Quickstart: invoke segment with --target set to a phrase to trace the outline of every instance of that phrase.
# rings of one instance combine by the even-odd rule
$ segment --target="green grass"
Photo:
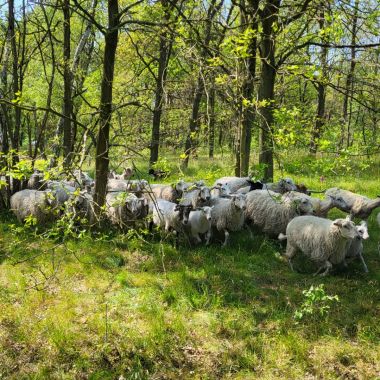
[[[310,276],[315,268],[300,258],[296,263],[299,272],[291,272],[280,254],[285,247],[257,232],[252,241],[242,232],[231,235],[231,245],[222,249],[219,243],[190,249],[185,243],[177,250],[167,243],[161,244],[157,235],[153,237],[147,236],[144,241],[111,231],[103,238],[86,236],[80,241],[71,240],[58,245],[51,240],[42,238],[32,230],[20,229],[12,215],[3,212],[0,217],[0,379],[116,379],[122,375],[128,379],[380,379],[380,285],[380,258],[376,248],[380,233],[373,214],[370,219],[370,239],[365,242],[365,257],[370,271],[367,275],[363,273],[360,263],[352,263],[347,270],[340,268],[326,278]],[[288,174],[315,189],[340,186],[374,197],[379,191],[379,168],[374,164],[366,173],[355,172],[337,177],[325,175],[322,183],[318,172],[309,176]],[[332,303],[328,314],[322,317],[316,312],[299,321],[293,317],[304,301],[303,290],[323,283],[327,295],[338,295],[340,301]],[[210,184],[218,176],[232,174],[233,168],[225,163],[230,161],[198,159],[185,174],[174,171],[168,182],[179,178],[206,178]],[[333,211],[330,218],[344,215],[337,211]],[[287,174],[277,171],[276,177]]]

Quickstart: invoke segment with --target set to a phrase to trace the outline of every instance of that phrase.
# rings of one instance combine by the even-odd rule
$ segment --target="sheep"
[[[134,171],[133,168],[127,167],[129,168],[124,168],[123,172],[122,174],[118,174],[113,170],[110,171],[108,175],[108,178],[111,179],[123,180],[127,180],[133,176],[134,175]]]
[[[188,227],[191,236],[195,239],[197,243],[201,243],[202,241],[198,234],[206,234],[206,246],[208,245],[211,237],[211,221],[212,215],[211,217],[213,207],[205,206],[190,212],[189,216]]]
[[[74,187],[68,184],[68,182],[64,181],[47,181],[43,184],[45,185],[46,189],[50,189],[54,191],[56,199],[57,199],[58,203],[62,204],[67,201],[70,197],[70,195],[76,191],[77,189]]]
[[[153,216],[152,221],[149,229],[152,230],[152,226],[155,225],[163,229],[167,232],[173,230],[177,237],[176,244],[177,246],[178,242],[178,233],[183,231],[183,226],[188,224],[189,216],[192,209],[192,205],[181,205],[170,202],[162,199],[158,199],[156,204],[153,210]]]
[[[331,188],[326,191],[326,195],[334,198],[341,197],[345,202],[348,207],[337,207],[342,211],[350,213],[351,219],[355,217],[365,220],[367,220],[371,213],[374,209],[380,206],[380,197],[373,199],[345,190],[334,187],[336,188]]]
[[[211,198],[210,189],[206,186],[195,186],[195,188],[191,187],[189,189],[185,190],[179,203],[179,204],[184,205],[192,205],[194,209],[198,207],[204,206],[207,205]]]
[[[142,195],[143,191],[149,186],[149,183],[145,180],[131,180],[113,179],[109,179],[107,185],[107,191],[110,192],[124,192],[122,191],[134,192],[138,197]]]
[[[263,232],[277,237],[281,232],[284,233],[290,220],[299,215],[312,214],[313,212],[313,207],[306,195],[301,195],[295,199],[282,200],[280,195],[271,191],[265,190],[257,190],[248,193],[246,196],[246,201],[247,205],[246,216],[247,222],[252,222],[254,226],[259,227]]]
[[[217,184],[228,185],[232,194],[233,193],[234,193],[241,188],[246,187],[250,185],[249,180],[250,182],[250,177],[222,177],[214,182],[214,186],[219,185]]]
[[[75,218],[79,218],[82,221],[84,218],[88,223],[90,225],[94,225],[96,221],[96,216],[94,206],[93,196],[86,190],[76,191],[70,195],[69,199],[66,203],[66,212],[73,214]]]
[[[287,193],[283,194],[282,198],[283,200],[300,198],[301,197],[305,197],[310,200],[313,207],[315,217],[316,216],[326,218],[329,210],[335,207],[340,208],[348,207],[343,199],[344,198],[339,197],[333,198],[329,196],[322,200],[318,198],[314,198],[306,194],[299,192],[292,191]]]
[[[114,192],[106,194],[106,213],[108,217],[112,224],[118,225],[121,227],[125,225],[131,225],[131,223],[139,219],[143,219],[147,214],[147,200],[143,198],[139,198],[133,194],[129,194],[125,192]]]
[[[211,188],[210,191],[211,198],[216,198],[230,195],[232,193],[228,184],[224,184],[218,183]]]
[[[35,170],[33,174],[30,177],[27,183],[27,189],[36,190],[45,190],[46,188],[44,181],[44,173],[43,173],[39,171]]]
[[[20,223],[24,222],[27,217],[35,217],[37,224],[44,224],[52,221],[56,218],[57,202],[52,191],[48,190],[42,191],[29,189],[25,189],[13,194],[10,199],[10,207]]]
[[[344,262],[348,247],[358,235],[358,233],[354,223],[347,219],[337,219],[333,221],[315,216],[306,215],[296,217],[290,221],[286,229],[286,235],[280,234],[278,239],[282,240],[287,239],[287,245],[285,255],[292,270],[293,270],[291,259],[300,251],[312,260],[321,265],[314,275],[318,275],[325,267],[325,271],[321,275],[326,276],[334,264],[338,264]]]
[[[211,213],[211,223],[219,232],[223,231],[225,238],[223,246],[226,246],[229,240],[229,235],[231,231],[237,231],[242,229],[244,225],[245,220],[246,200],[246,196],[242,194],[234,194],[227,198],[215,198],[211,199],[212,212]]]
[[[291,178],[284,178],[275,183],[268,183],[264,184],[263,189],[264,190],[270,190],[277,193],[283,194],[290,191],[294,191],[298,190],[294,182]]]
[[[182,197],[183,192],[189,185],[182,180],[179,180],[177,183],[169,185],[161,184],[152,184],[148,185],[144,192],[143,196],[150,202],[152,202],[156,199],[163,199],[174,203],[178,203],[178,199]]]
[[[76,187],[75,183],[80,185],[79,186],[82,188],[84,188],[88,186],[93,187],[95,183],[93,179],[89,176],[89,174],[79,169],[75,169],[73,173],[74,177],[74,181],[71,181],[70,185]]]
[[[364,270],[367,274],[368,268],[365,262],[362,253],[363,255],[363,240],[365,240],[369,238],[368,230],[368,226],[366,221],[360,221],[362,222],[358,225],[356,227],[358,234],[358,236],[354,239],[352,241],[347,250],[346,256],[345,257],[346,259],[350,259],[358,257],[362,263],[364,268]]]

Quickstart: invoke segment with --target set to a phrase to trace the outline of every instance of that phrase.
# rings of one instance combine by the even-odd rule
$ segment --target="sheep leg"
[[[245,223],[244,226],[245,230],[246,228],[249,234],[250,239],[253,239],[254,235],[253,237],[253,233],[252,230],[249,224],[247,223]]]
[[[359,253],[359,257],[362,263],[364,268],[364,272],[367,273],[368,273],[368,268],[361,253]]]
[[[197,243],[201,243],[202,242],[201,238],[200,238],[198,233],[192,236],[195,238],[196,242]]]
[[[225,247],[227,244],[229,240],[229,232],[226,230],[224,230],[225,238],[225,240],[222,246]]]
[[[288,242],[287,245],[285,255],[284,255],[287,259],[289,265],[292,271],[294,271],[293,265],[291,261],[291,260],[295,255],[297,252],[297,248],[292,245]]]
[[[317,270],[318,271],[314,273],[314,277],[315,276],[320,273],[322,269],[326,268],[324,272],[322,273],[321,274],[322,277],[326,276],[332,267],[332,265],[327,259],[326,262]]]
[[[208,246],[210,242],[211,234],[211,228],[206,234],[206,246]]]

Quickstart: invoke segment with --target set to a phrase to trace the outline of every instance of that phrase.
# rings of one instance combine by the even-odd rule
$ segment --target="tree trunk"
[[[258,94],[258,99],[260,106],[259,112],[261,119],[259,135],[259,164],[263,166],[264,177],[264,181],[273,181],[273,146],[272,131],[274,103],[274,90],[276,74],[275,55],[275,45],[273,25],[277,18],[281,0],[267,0],[266,4],[261,14],[262,33],[261,40],[261,69],[260,84]]]
[[[63,56],[64,72],[63,76],[64,82],[64,88],[63,111],[64,118],[63,123],[63,141],[64,163],[67,168],[69,166],[72,158],[72,124],[71,120],[73,108],[71,91],[72,87],[72,74],[70,68],[70,38],[71,34],[70,21],[70,0],[64,0],[63,6],[64,24],[64,42],[63,40],[64,48],[64,58]]]
[[[110,125],[112,114],[112,96],[115,60],[118,38],[118,27],[119,23],[118,8],[118,0],[108,0],[108,27],[105,36],[105,44],[103,66],[103,72],[101,88],[101,97],[99,110],[100,112],[100,125],[97,142],[96,151],[96,160],[95,189],[94,200],[96,213],[99,214],[100,208],[104,205],[107,185],[109,162],[109,139]]]
[[[247,104],[242,103],[242,128],[240,136],[240,176],[247,176],[249,171],[250,153],[251,139],[252,129],[255,117],[253,108],[251,103],[253,99],[254,87],[254,79],[256,75],[256,61],[257,41],[257,37],[256,33],[258,29],[258,25],[257,14],[259,3],[257,0],[249,1],[250,6],[249,11],[250,15],[242,15],[243,25],[249,25],[254,33],[249,43],[248,50],[248,58],[243,59],[244,69],[244,80],[242,88],[242,102],[247,101]],[[240,11],[243,13],[244,6]]]
[[[215,138],[215,123],[216,119],[215,114],[215,80],[214,75],[211,79],[211,86],[209,94],[209,123],[208,127],[209,127],[208,133],[209,137],[208,141],[209,143],[209,158],[213,158],[214,156]]]
[[[359,0],[355,0],[354,12],[352,20],[351,43],[352,47],[351,48],[350,69],[346,79],[346,88],[344,96],[343,107],[343,117],[344,125],[347,129],[347,138],[346,145],[348,148],[351,144],[352,135],[351,128],[351,112],[352,111],[348,112],[349,104],[350,102],[350,110],[352,107],[352,100],[354,80],[354,75],[356,63],[356,47],[355,49],[357,34],[358,11],[359,5]],[[342,145],[345,143],[342,141]]]
[[[159,58],[158,67],[158,74],[156,82],[155,103],[153,113],[152,130],[150,150],[150,165],[153,165],[158,159],[159,155],[160,133],[160,125],[163,106],[163,97],[165,84],[167,76],[169,60],[173,41],[172,38],[169,39],[168,33],[165,27],[160,36]],[[164,8],[164,20],[168,23],[170,19],[170,10],[167,0],[161,0],[162,7]]]

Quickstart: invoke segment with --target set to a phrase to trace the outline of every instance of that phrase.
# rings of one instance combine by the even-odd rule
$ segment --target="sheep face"
[[[340,196],[336,196],[329,194],[327,194],[327,197],[331,198],[333,201],[334,206],[339,209],[346,212],[350,212],[350,208],[347,204],[345,200]]]
[[[340,232],[341,236],[347,239],[354,239],[359,236],[359,234],[356,227],[353,222],[350,221],[346,219],[336,219],[333,223],[334,226],[338,227]]]
[[[240,210],[245,211],[246,207],[246,198],[244,194],[234,194],[231,198],[235,208],[239,209]]]
[[[284,189],[287,192],[292,191],[296,191],[297,189],[297,187],[294,182],[291,178],[283,178],[285,179],[281,179],[279,182],[280,187]]]
[[[188,224],[189,216],[189,215],[193,208],[192,205],[176,205],[175,209],[173,210],[179,212],[179,218],[185,226],[186,225]]]
[[[206,206],[199,208],[200,211],[202,211],[208,221],[211,221],[211,216],[212,218],[211,212],[212,214],[213,205],[212,207]]]
[[[186,186],[185,182],[182,180],[180,180],[173,186],[175,190],[179,192],[183,192],[185,190]]]
[[[369,238],[368,230],[368,226],[366,222],[364,221],[362,221],[359,226],[356,227],[358,233],[361,239],[365,240]]]
[[[214,189],[218,192],[214,193],[218,195],[217,196],[221,197],[230,195],[231,191],[229,186],[228,185],[228,184],[217,183],[212,189]]]
[[[203,201],[209,201],[211,197],[210,190],[208,187],[204,186],[203,185],[200,189],[199,198]]]
[[[314,213],[313,205],[311,203],[309,199],[302,197],[298,199],[296,199],[292,202],[294,202],[296,206],[297,212],[300,215],[310,215]]]

